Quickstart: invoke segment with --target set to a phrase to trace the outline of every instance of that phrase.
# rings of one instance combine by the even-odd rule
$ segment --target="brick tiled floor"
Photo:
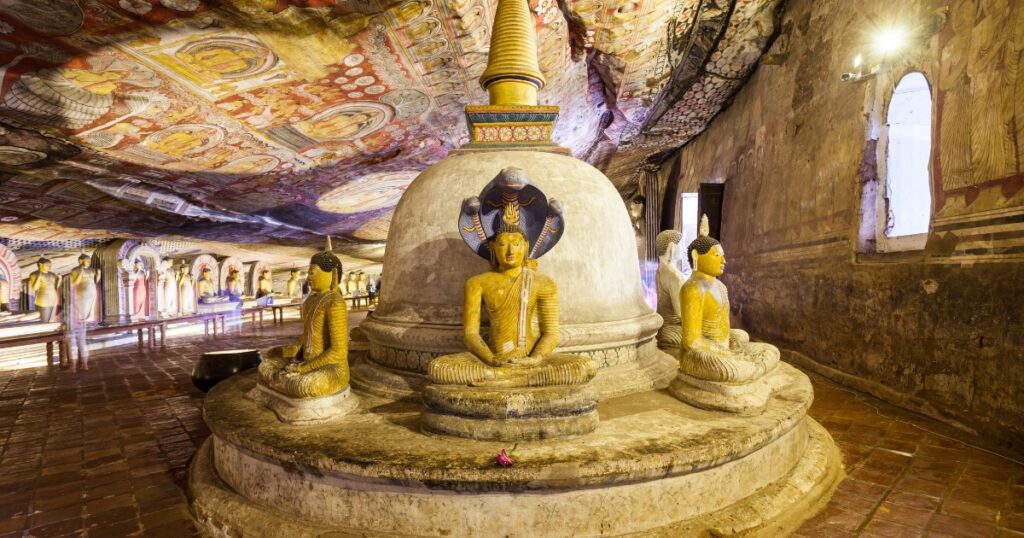
[[[165,349],[150,353],[127,345],[94,352],[90,371],[75,373],[44,367],[0,371],[0,538],[19,536],[127,536],[132,535],[182,537],[194,535],[183,491],[186,469],[192,454],[209,433],[201,418],[202,394],[190,385],[192,361],[205,350],[276,346],[300,330],[295,322],[282,327],[253,332],[216,339],[186,336],[169,339]],[[848,475],[825,510],[802,526],[797,536],[902,536],[1011,537],[1024,538],[1024,466],[967,445],[969,437],[929,419],[900,410],[812,375],[817,397],[810,413],[828,429],[842,448]]]

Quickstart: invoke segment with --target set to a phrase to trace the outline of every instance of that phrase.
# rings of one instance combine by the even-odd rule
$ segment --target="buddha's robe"
[[[327,396],[338,392],[348,387],[350,376],[348,361],[348,326],[345,299],[336,289],[310,295],[302,305],[301,312],[303,332],[297,343],[298,350],[294,356],[288,356],[289,346],[276,347],[270,350],[267,357],[259,366],[260,382],[283,395],[294,398],[305,398]],[[286,367],[297,359],[291,372]]]
[[[478,286],[483,289],[482,301],[490,320],[492,350],[479,334],[479,323],[470,323],[465,335],[465,345],[471,351],[438,357],[428,366],[428,377],[435,384],[489,385],[531,387],[578,384],[584,384],[594,377],[596,370],[591,360],[586,357],[551,352],[557,344],[559,335],[557,297],[557,287],[551,279],[525,268],[514,280],[499,272],[484,273],[471,278],[465,286],[468,297],[472,288]],[[497,356],[517,349],[522,357],[503,364]],[[474,308],[479,309],[480,305],[466,304],[467,312]]]
[[[682,310],[682,325],[684,342],[694,342],[689,346],[683,344],[680,357],[680,370],[693,377],[710,381],[734,383],[744,383],[758,379],[775,368],[779,360],[779,350],[768,343],[752,343],[745,331],[730,328],[728,295],[725,285],[716,278],[709,281],[691,277],[684,285],[680,292],[680,301],[684,306]],[[694,321],[689,316],[697,316]],[[696,308],[685,306],[693,304]]]

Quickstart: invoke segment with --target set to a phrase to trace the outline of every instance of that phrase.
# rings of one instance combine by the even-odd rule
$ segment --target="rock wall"
[[[817,369],[839,381],[984,435],[1017,453],[1024,452],[1024,246],[1024,3],[993,0],[916,2],[821,0],[791,0],[785,7],[781,33],[751,79],[705,133],[682,148],[672,166],[667,196],[696,191],[700,182],[726,182],[722,240],[729,262],[726,270],[735,323],[786,350],[787,358]],[[931,172],[933,221],[923,249],[880,252],[875,211],[885,211],[884,182],[885,107],[898,80],[909,71],[921,71],[928,79],[933,101]],[[840,74],[851,70],[853,57],[862,52],[871,68],[870,39],[887,20],[902,21],[911,32],[908,47],[876,75],[857,82],[840,82]]]

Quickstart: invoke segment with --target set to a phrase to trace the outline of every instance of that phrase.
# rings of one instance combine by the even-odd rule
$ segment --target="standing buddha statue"
[[[293,423],[314,423],[339,418],[359,405],[354,397],[350,397],[348,353],[348,324],[345,300],[338,287],[342,266],[340,259],[333,253],[328,238],[326,249],[311,258],[308,277],[312,292],[301,307],[302,333],[295,343],[272,348],[258,368],[258,385],[248,395],[274,411],[281,421]]]
[[[28,289],[34,297],[35,308],[39,312],[41,321],[45,323],[51,322],[54,310],[58,301],[58,292],[60,284],[60,276],[49,271],[50,260],[43,257],[37,261],[37,270],[29,274]]]
[[[663,324],[657,335],[658,347],[677,355],[681,340],[681,317],[680,313],[679,292],[686,278],[676,265],[680,258],[679,254],[680,250],[679,243],[683,235],[677,230],[664,230],[656,236],[656,252],[660,263],[655,273],[655,286],[657,294],[657,312],[663,319]]]
[[[148,281],[149,271],[145,270],[140,260],[135,260],[132,267],[130,278],[132,293],[132,306],[131,315],[132,319],[140,319],[145,318],[148,314]]]
[[[562,206],[557,200],[547,204],[546,196],[527,180],[522,170],[507,167],[478,196],[465,200],[459,224],[464,240],[477,254],[489,260],[492,269],[467,279],[464,291],[463,329],[466,352],[438,357],[427,368],[428,384],[424,392],[426,428],[436,432],[477,438],[524,439],[583,433],[596,427],[596,393],[587,385],[597,372],[590,358],[554,352],[559,342],[558,298],[555,281],[535,271],[536,259],[555,245],[563,232]],[[512,401],[531,401],[520,414],[547,419],[514,423],[490,422],[485,425],[472,418],[484,416],[505,417]],[[481,333],[481,313],[485,310],[490,323],[489,343]],[[565,410],[566,401],[580,404],[575,409]],[[547,405],[560,398],[560,405]]]
[[[195,287],[194,278],[191,273],[188,264],[183,261],[180,266],[177,280],[179,313],[184,314],[189,314],[195,311]]]
[[[761,414],[775,387],[771,376],[779,361],[779,350],[770,344],[750,342],[747,332],[730,327],[727,287],[717,278],[724,273],[725,253],[720,243],[710,236],[706,214],[701,220],[699,235],[688,247],[694,272],[679,291],[681,310],[681,345],[679,374],[669,387],[670,392],[679,399],[698,407],[750,415]]]
[[[161,277],[162,301],[161,303],[162,307],[161,313],[165,315],[172,315],[178,312],[178,293],[175,276],[171,260],[166,259],[161,262],[161,269],[160,273]]]
[[[70,307],[65,310],[65,322],[68,341],[68,357],[61,356],[61,367],[76,369],[76,364],[87,370],[89,354],[86,339],[86,332],[87,322],[93,317],[97,296],[97,287],[101,278],[101,271],[90,267],[91,257],[83,252],[78,258],[78,265],[70,272],[71,295]],[[77,364],[73,357],[76,350],[78,355]]]

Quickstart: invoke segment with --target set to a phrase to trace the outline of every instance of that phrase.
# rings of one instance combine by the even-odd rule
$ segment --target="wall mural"
[[[485,67],[495,0],[407,0],[382,8],[333,0],[229,1],[173,0],[7,0],[0,7],[0,223],[48,227],[70,236],[170,235],[239,242],[317,242],[315,234],[330,233],[355,245],[384,240],[395,204],[416,174],[467,140],[463,106],[487,101],[476,80]],[[774,34],[778,0],[530,0],[539,28],[541,65],[549,80],[540,100],[563,107],[554,138],[606,172],[623,192],[631,190],[642,162],[695,136],[741,84]],[[3,233],[22,234],[17,226],[6,226]]]

